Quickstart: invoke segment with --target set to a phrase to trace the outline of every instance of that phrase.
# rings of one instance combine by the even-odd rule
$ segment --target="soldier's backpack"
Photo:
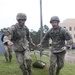
[[[33,67],[36,68],[41,68],[41,69],[45,68],[46,64],[46,63],[41,60],[37,60],[33,63]]]
[[[46,63],[45,62],[41,60],[37,60],[37,58],[34,50],[34,55],[36,60],[34,60],[36,61],[32,64],[34,68],[38,68],[42,69],[46,67]],[[41,56],[40,57],[41,59]]]
[[[3,33],[1,37],[1,40],[3,43],[3,39],[5,35],[5,33]]]

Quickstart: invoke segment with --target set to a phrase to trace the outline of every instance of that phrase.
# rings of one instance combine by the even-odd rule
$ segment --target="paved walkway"
[[[69,51],[68,53],[68,50],[65,56],[65,61],[67,61],[67,62],[75,64],[75,51]]]
[[[72,51],[67,51],[65,57],[65,61],[71,63],[75,64],[75,50],[70,50]],[[50,55],[50,51],[44,51],[43,50],[42,55],[45,55],[49,57]],[[40,53],[40,51],[35,51],[35,53]]]

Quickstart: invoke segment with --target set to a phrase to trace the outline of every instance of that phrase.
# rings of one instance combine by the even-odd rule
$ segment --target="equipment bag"
[[[2,34],[1,39],[2,43],[3,41],[3,37],[4,39],[5,34]]]
[[[41,60],[37,60],[33,63],[33,67],[36,68],[42,68],[43,69],[46,65],[46,63]]]
[[[46,64],[45,62],[40,59],[41,60],[37,60],[37,58],[34,50],[34,54],[36,61],[32,64],[34,68],[41,68],[41,69],[45,68]],[[40,56],[40,58],[41,58],[41,57]]]

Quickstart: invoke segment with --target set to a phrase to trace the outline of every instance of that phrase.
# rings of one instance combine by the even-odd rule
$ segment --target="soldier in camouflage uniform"
[[[11,62],[12,58],[12,46],[9,46],[5,41],[4,46],[4,55],[7,62]],[[7,28],[4,32],[8,37],[9,35],[9,39],[10,39],[9,32],[6,30],[8,30]]]
[[[56,71],[56,75],[59,75],[60,70],[63,68],[64,64],[64,59],[67,48],[67,46],[71,46],[73,42],[72,39],[71,35],[70,34],[67,29],[64,28],[59,26],[59,21],[60,23],[59,17],[55,16],[51,17],[50,23],[52,24],[52,28],[48,31],[42,40],[37,46],[38,47],[42,46],[42,44],[46,42],[47,39],[48,41],[49,37],[52,41],[52,45],[50,51],[51,49],[51,53],[50,62],[49,73],[50,75],[54,75],[55,69]],[[65,45],[65,41],[67,41],[67,45]]]
[[[4,46],[4,51],[5,49],[4,54],[6,61],[7,62],[11,62],[12,58],[12,47],[8,45],[5,43]]]
[[[11,36],[11,40],[9,40],[7,36],[5,39],[5,43],[6,41],[9,46],[13,45],[13,50],[14,50],[16,55],[17,61],[19,64],[19,66],[23,73],[23,75],[27,75],[27,71],[28,73],[28,75],[32,75],[31,65],[32,61],[31,57],[30,56],[29,43],[33,46],[35,47],[35,45],[32,40],[29,34],[29,30],[26,26],[25,23],[27,19],[27,18],[26,14],[22,13],[18,13],[16,17],[16,20],[19,22],[17,23],[16,24],[11,26],[8,31],[9,31]]]

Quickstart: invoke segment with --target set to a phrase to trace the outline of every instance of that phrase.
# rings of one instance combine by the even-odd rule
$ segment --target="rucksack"
[[[41,60],[37,60],[33,63],[33,67],[36,68],[41,68],[42,69],[46,67],[46,63]]]
[[[1,40],[3,43],[3,39],[5,35],[5,33],[3,33],[1,37]]]

